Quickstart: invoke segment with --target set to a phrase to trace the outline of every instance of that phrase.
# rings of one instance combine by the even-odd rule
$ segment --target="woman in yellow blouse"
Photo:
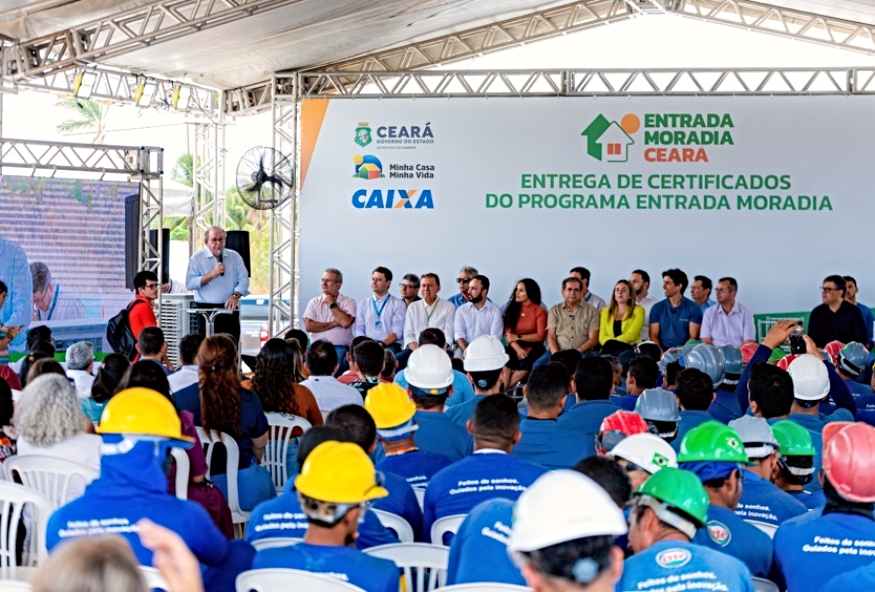
[[[629,345],[639,340],[644,321],[644,308],[636,304],[635,292],[628,280],[619,280],[615,286],[609,306],[602,309],[600,316],[599,342],[603,347],[609,340],[616,340]]]

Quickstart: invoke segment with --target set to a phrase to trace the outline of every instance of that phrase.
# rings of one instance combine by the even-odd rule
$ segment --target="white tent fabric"
[[[176,216],[185,217],[193,215],[193,188],[165,177],[163,184],[163,217],[174,217]]]

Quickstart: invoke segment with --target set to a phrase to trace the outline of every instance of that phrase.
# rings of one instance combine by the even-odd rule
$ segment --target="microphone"
[[[219,250],[217,254],[218,263],[223,263],[223,251]],[[224,272],[223,272],[219,274],[221,275],[220,276],[224,277]]]

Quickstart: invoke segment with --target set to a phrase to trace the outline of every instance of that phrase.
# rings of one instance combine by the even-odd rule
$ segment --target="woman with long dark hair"
[[[302,417],[312,425],[320,425],[324,422],[313,393],[306,387],[299,384],[303,379],[301,355],[299,345],[274,337],[265,343],[256,358],[255,372],[252,383],[265,412],[273,412]]]
[[[536,281],[530,278],[524,278],[517,283],[505,309],[504,318],[505,338],[508,344],[506,349],[510,359],[508,363],[512,371],[508,387],[512,387],[526,378],[533,365],[545,352],[544,340],[546,336],[548,315],[546,310],[541,306],[541,290]]]
[[[251,510],[259,503],[276,496],[276,491],[269,473],[259,463],[264,453],[268,438],[268,423],[258,396],[250,390],[242,388],[237,368],[237,353],[234,341],[223,335],[215,335],[205,339],[198,352],[200,404],[201,408],[201,425],[206,430],[217,430],[227,433],[236,440],[239,450],[238,481],[239,504],[242,510]],[[227,478],[214,458],[210,473],[215,485],[222,489],[227,499]]]

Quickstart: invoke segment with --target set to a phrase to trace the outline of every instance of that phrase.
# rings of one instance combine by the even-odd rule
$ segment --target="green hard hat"
[[[647,495],[670,506],[683,511],[696,520],[699,527],[704,526],[707,521],[707,513],[710,501],[708,494],[698,477],[692,472],[672,467],[664,467],[647,479],[633,494],[637,496]]]
[[[772,430],[773,434],[780,446],[780,454],[783,456],[814,456],[816,452],[813,444],[811,435],[808,430],[796,423],[790,420],[783,420],[772,424]]]
[[[772,352],[768,361],[768,363],[773,364],[777,363],[780,360],[786,356],[786,352],[780,347],[776,347]]]
[[[707,421],[688,432],[683,438],[678,456],[678,463],[691,462],[723,462],[748,463],[749,459],[746,453],[742,440],[736,431],[732,428],[716,421]]]

